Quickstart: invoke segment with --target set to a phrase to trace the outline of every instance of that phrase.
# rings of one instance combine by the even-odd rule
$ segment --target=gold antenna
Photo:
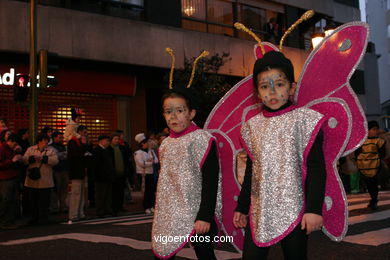
[[[304,21],[305,21],[312,17],[315,13],[313,10],[308,10],[292,25],[289,28],[284,34],[280,41],[279,48],[280,52],[282,52],[283,44],[284,41],[288,34],[290,34],[298,25]]]
[[[243,31],[247,33],[251,36],[256,40],[258,44],[261,49],[261,51],[263,55],[265,54],[265,50],[263,45],[261,43],[261,39],[253,32],[245,26],[242,24],[238,22],[234,23],[235,28]]]
[[[173,50],[171,48],[167,47],[165,50],[171,55],[172,59],[170,74],[169,79],[169,89],[172,89],[173,77],[174,67],[175,61],[175,57],[173,53]]]
[[[209,53],[208,51],[203,51],[194,61],[193,65],[190,79],[188,84],[187,87],[188,89],[191,85],[195,74],[196,65],[199,60],[200,59],[210,54]]]

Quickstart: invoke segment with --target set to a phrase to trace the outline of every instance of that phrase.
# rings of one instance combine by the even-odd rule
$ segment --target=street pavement
[[[13,230],[0,230],[0,259],[11,260],[59,259],[80,260],[91,259],[95,260],[106,259],[120,260],[125,259],[153,259],[153,255],[150,249],[150,230],[153,216],[139,213],[112,218],[98,219],[92,219],[76,223],[69,224],[65,221],[50,225],[25,227]],[[381,191],[379,195],[379,208],[376,212],[366,207],[370,197],[366,194],[348,195],[349,211],[349,228],[346,238],[341,242],[334,242],[330,240],[320,231],[314,232],[309,238],[309,259],[351,259],[355,260],[364,259],[390,260],[390,191]],[[236,251],[233,246],[227,243],[222,243],[221,247],[216,249],[217,259],[240,259],[241,254]],[[186,247],[178,253],[177,259],[196,259],[193,249]],[[269,259],[283,259],[281,247],[277,245],[270,250]]]

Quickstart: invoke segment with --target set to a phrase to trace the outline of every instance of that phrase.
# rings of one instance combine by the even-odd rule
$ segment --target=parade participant
[[[292,63],[283,52],[283,42],[286,36],[282,37],[279,48],[270,43],[262,43],[258,37],[253,37],[259,42],[255,48],[256,62],[254,68],[254,74],[247,77],[233,87],[214,108],[206,122],[205,128],[214,133],[218,141],[222,177],[223,225],[226,234],[234,236],[234,245],[239,250],[243,250],[243,259],[266,259],[269,247],[281,241],[284,254],[287,259],[307,259],[307,234],[320,229],[334,241],[341,241],[346,233],[348,225],[347,198],[336,167],[338,159],[352,152],[363,143],[367,132],[364,113],[348,81],[361,59],[367,45],[368,29],[364,23],[354,22],[339,27],[318,46],[312,52],[305,63],[297,83],[295,83]],[[244,149],[249,154],[243,186],[238,183],[234,158]],[[313,11],[308,11],[285,32],[290,32],[301,22],[313,15]],[[255,35],[244,26],[236,23],[235,27]],[[238,229],[246,227],[246,231]]]
[[[211,238],[207,243],[205,239],[189,239],[193,245],[198,259],[215,259],[212,239],[216,233],[216,225],[214,219],[218,188],[219,166],[215,141],[211,134],[201,129],[192,122],[196,114],[196,102],[192,90],[188,88],[191,84],[192,78],[187,88],[181,87],[172,88],[172,80],[173,66],[171,67],[170,90],[162,97],[163,114],[170,131],[170,135],[162,143],[159,149],[159,155],[161,167],[158,183],[155,213],[152,231],[152,248],[157,258],[165,259],[173,259],[176,253],[190,241],[183,239],[165,243],[163,238],[173,238],[178,236],[185,238],[209,236]],[[199,58],[208,54],[204,52],[194,62],[194,69]],[[166,50],[174,57],[171,49]]]
[[[264,112],[252,118],[242,127],[242,137],[251,155],[247,160],[247,166],[243,185],[234,217],[234,222],[237,228],[246,228],[243,257],[245,259],[265,259],[269,249],[267,241],[276,239],[281,241],[284,254],[287,259],[307,259],[307,235],[321,228],[323,220],[321,214],[325,191],[326,173],[322,148],[323,142],[323,134],[321,130],[316,132],[316,126],[324,116],[313,110],[305,108],[296,108],[289,99],[294,93],[296,88],[292,63],[280,52],[272,51],[266,53],[262,59],[258,59],[254,66],[253,78],[256,93],[264,105]],[[307,165],[306,192],[305,196],[302,187],[302,162],[301,157],[312,136],[316,138],[309,153]],[[303,217],[300,225],[295,224],[284,238],[278,238],[280,231],[285,229],[292,225],[300,213],[304,196],[306,200],[306,205]],[[252,206],[251,215],[253,226],[247,225],[246,217],[249,211],[250,202]]]
[[[64,139],[66,142],[71,140],[73,137],[75,138],[79,138],[82,137],[78,134],[77,129],[78,129],[81,117],[81,112],[80,110],[75,108],[71,108],[71,117],[67,119],[64,134]]]
[[[383,139],[378,136],[379,125],[377,121],[368,121],[368,137],[365,141],[362,147],[359,148],[355,153],[357,165],[358,168],[366,185],[371,198],[371,199],[368,205],[372,210],[377,210],[378,194],[378,184],[377,175],[380,169],[381,161],[385,156],[386,150],[385,152],[386,143]]]

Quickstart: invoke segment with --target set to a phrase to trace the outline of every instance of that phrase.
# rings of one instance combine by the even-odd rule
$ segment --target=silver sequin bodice
[[[304,203],[304,197],[302,183],[302,169],[303,155],[311,137],[312,133],[322,116],[320,113],[307,108],[298,108],[277,116],[270,117],[266,117],[262,114],[257,115],[244,124],[241,130],[242,136],[252,156],[253,163],[252,170],[251,205],[250,218],[252,225],[253,238],[259,243],[269,243],[273,241],[277,242],[277,238],[285,234],[289,228],[298,218]]]
[[[156,204],[155,213],[152,230],[152,247],[155,253],[161,256],[168,256],[182,245],[183,241],[163,243],[155,240],[160,236],[168,236],[172,237],[177,236],[186,236],[190,234],[193,229],[194,224],[200,205],[201,200],[202,182],[201,162],[205,155],[213,137],[206,131],[199,129],[178,138],[173,138],[169,137],[164,140],[159,150],[159,154],[161,165],[157,189]]]

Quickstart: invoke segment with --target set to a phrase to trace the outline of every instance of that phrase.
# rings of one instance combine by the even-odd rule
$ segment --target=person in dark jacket
[[[95,182],[95,191],[96,213],[97,217],[103,217],[106,215],[112,215],[112,183],[115,177],[114,174],[115,170],[112,152],[109,148],[110,144],[110,137],[105,135],[98,136],[98,145],[93,149],[92,154],[92,171],[94,176]]]
[[[80,136],[80,138],[73,136],[71,140],[67,143],[68,156],[69,174],[69,178],[71,181],[71,191],[69,203],[69,220],[74,221],[80,220],[85,218],[84,210],[85,200],[85,191],[86,169],[86,163],[89,152],[91,150],[91,146],[88,141],[87,134],[88,136],[88,131],[86,126],[80,125],[77,130],[77,132]]]
[[[57,131],[52,134],[53,143],[49,146],[54,149],[60,162],[57,165],[53,167],[53,172],[55,184],[56,191],[54,192],[56,196],[53,196],[54,200],[52,200],[52,209],[56,211],[57,210],[60,212],[66,212],[66,206],[65,202],[68,191],[68,185],[69,179],[68,174],[68,170],[67,153],[65,145],[63,143],[64,138],[63,133]]]
[[[113,214],[116,215],[120,211],[126,211],[123,207],[124,199],[124,191],[126,183],[126,179],[129,173],[129,160],[125,150],[124,146],[120,145],[120,134],[116,132],[111,135],[111,145],[109,149],[112,153],[114,165],[114,180],[112,190],[112,206]]]
[[[6,228],[12,224],[16,217],[17,209],[16,209],[18,192],[17,188],[18,184],[18,177],[20,173],[19,167],[22,159],[21,155],[15,153],[14,149],[17,145],[17,135],[11,134],[8,138],[8,140],[2,144],[0,144],[0,228]]]

